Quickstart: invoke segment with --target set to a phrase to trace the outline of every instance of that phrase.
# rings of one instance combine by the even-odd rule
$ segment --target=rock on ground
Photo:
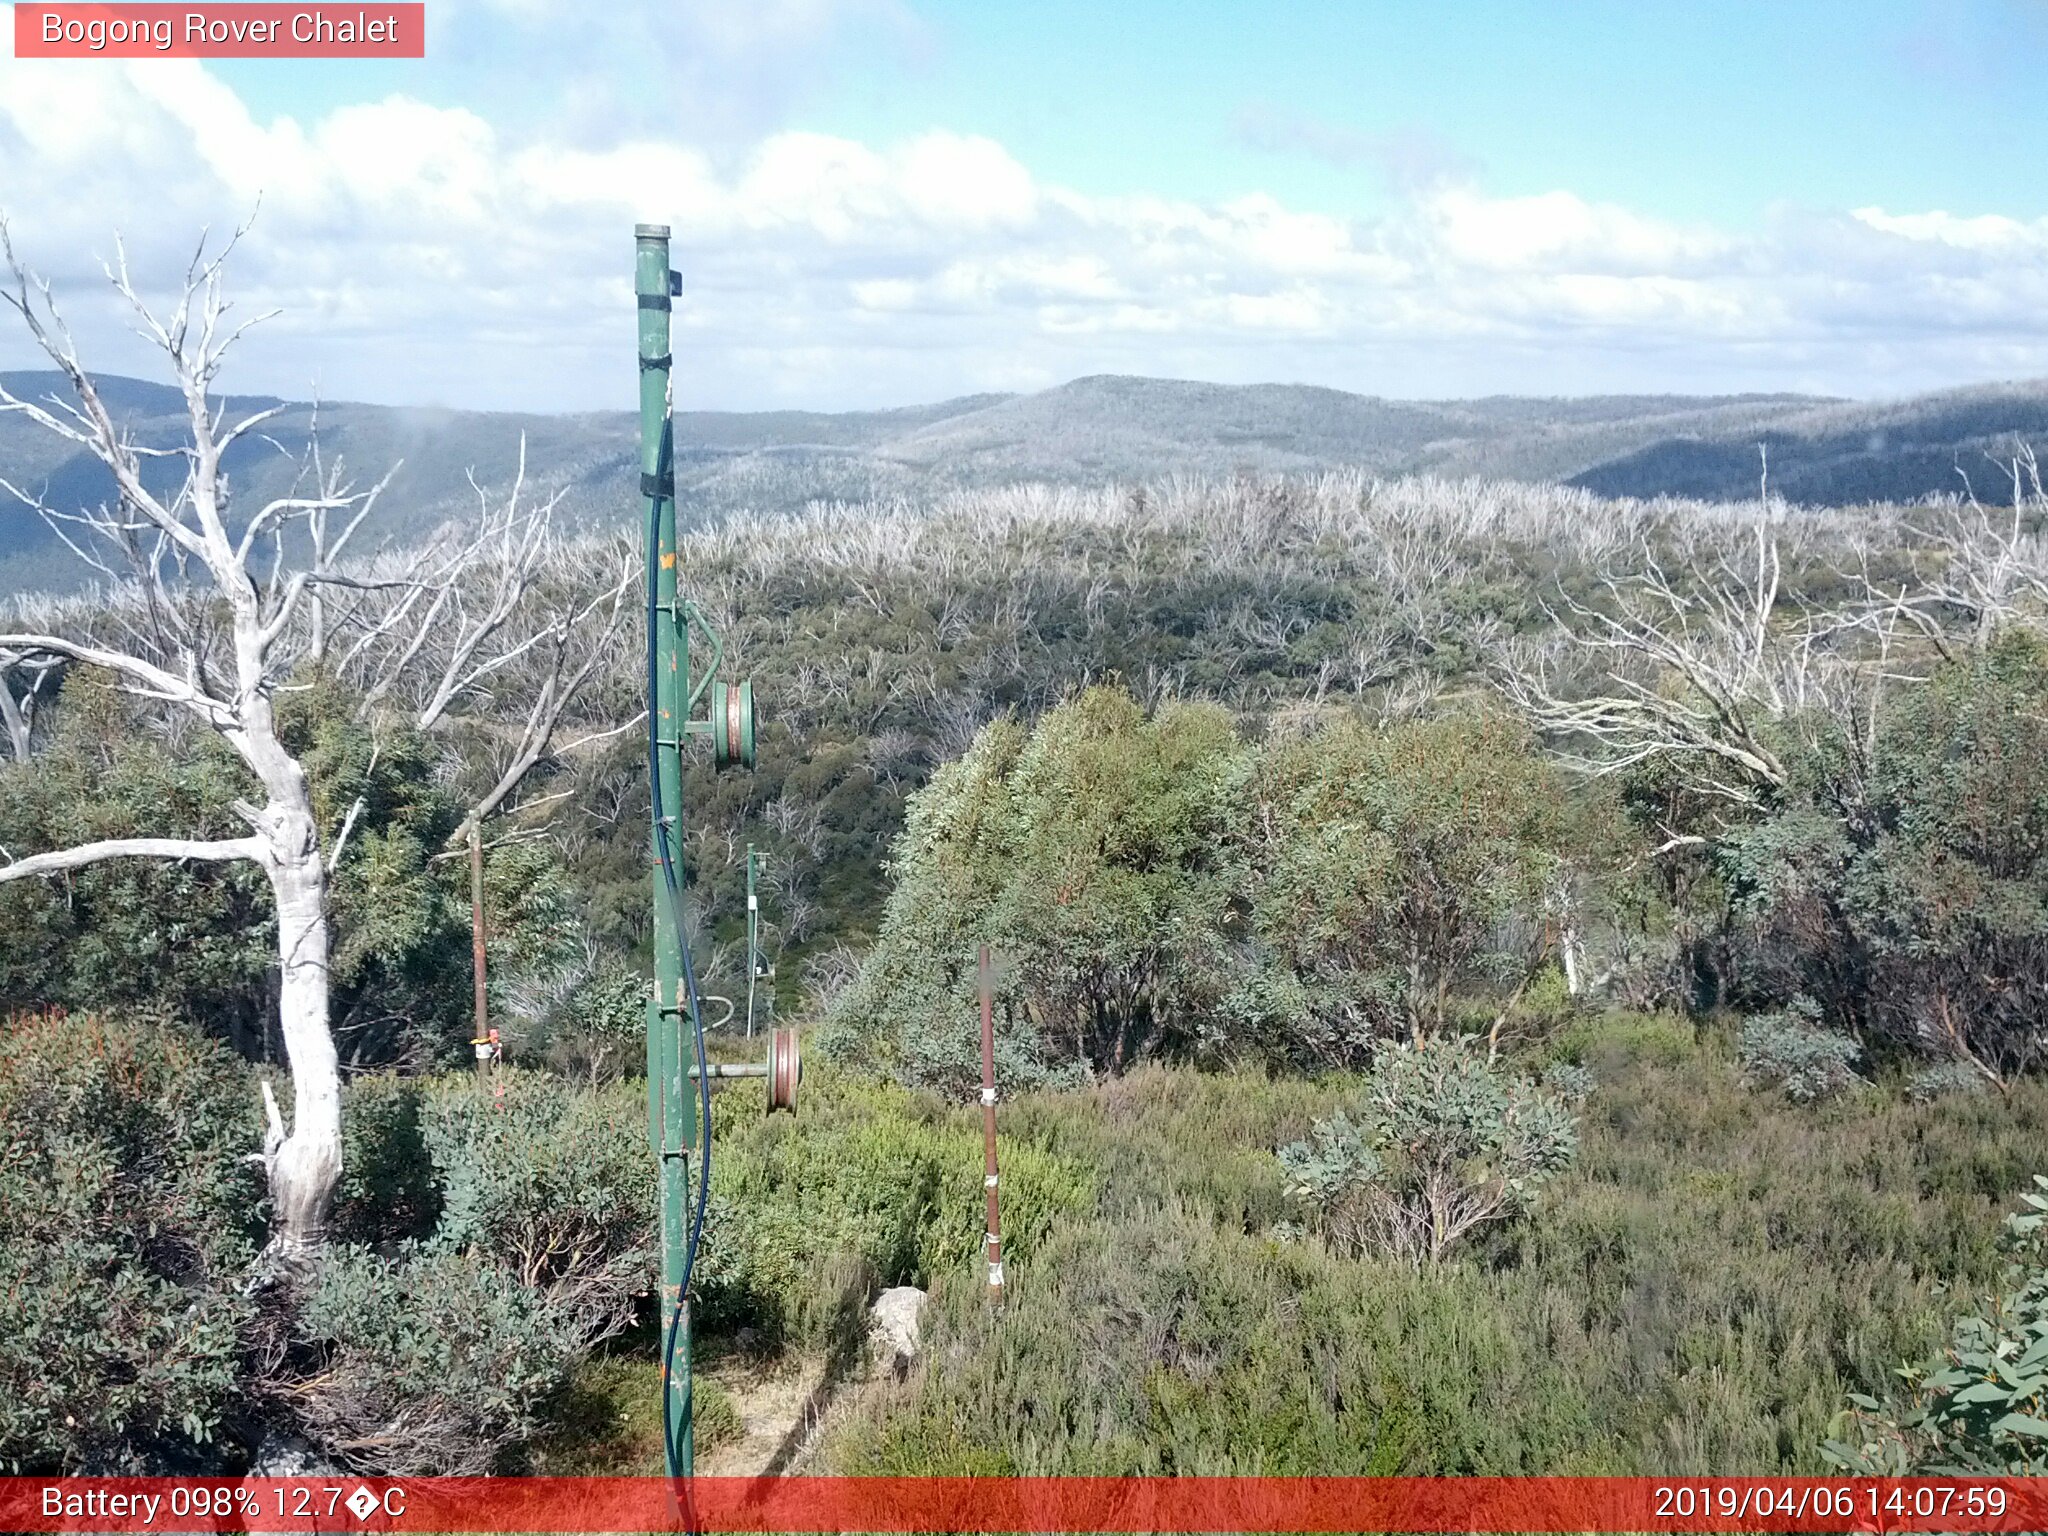
[[[921,1347],[920,1319],[927,1297],[925,1290],[908,1285],[890,1288],[879,1295],[869,1309],[869,1332],[870,1352],[876,1366],[900,1378],[917,1358]]]
[[[250,1476],[287,1478],[332,1475],[339,1469],[303,1440],[267,1428],[253,1456]]]

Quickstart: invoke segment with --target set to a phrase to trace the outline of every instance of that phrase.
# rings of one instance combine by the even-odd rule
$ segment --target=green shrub
[[[655,1280],[655,1177],[647,1147],[642,1084],[580,1090],[547,1076],[503,1066],[488,1085],[467,1072],[424,1081],[370,1076],[351,1081],[344,1098],[345,1173],[336,1215],[337,1244],[324,1260],[295,1324],[297,1352],[268,1384],[273,1400],[294,1406],[311,1438],[352,1465],[395,1473],[452,1475],[498,1468],[546,1422],[548,1398],[595,1345],[627,1326]]]
[[[1558,883],[1568,837],[1562,784],[1523,733],[1491,718],[1374,727],[1349,717],[1305,737],[1249,746],[1219,708],[1169,703],[1149,717],[1123,690],[1096,686],[1045,715],[1028,732],[1008,719],[990,725],[912,801],[889,869],[896,881],[877,942],[855,984],[835,996],[822,1044],[840,1059],[884,1070],[911,1084],[964,1088],[977,1079],[974,949],[986,941],[999,952],[1000,1076],[1016,1087],[1128,1070],[1148,1053],[1218,1064],[1245,1056],[1328,1065],[1358,1058],[1381,1036],[1444,1031],[1464,993],[1513,993],[1535,964],[1543,910]],[[1521,1016],[1556,1007],[1539,989]]]
[[[343,1167],[330,1228],[337,1241],[379,1246],[423,1238],[431,1233],[441,1213],[442,1193],[426,1140],[424,1121],[425,1090],[419,1080],[381,1073],[355,1076],[345,1082],[342,1105]]]
[[[1860,723],[1813,718],[1786,747],[1791,780],[1778,813],[1722,841],[1722,861],[1748,926],[1749,990],[1770,1000],[1802,992],[1814,998],[1831,1024],[1856,1031],[1900,1056],[1970,1057],[2004,1080],[2034,1068],[2044,1051],[2038,1001],[2048,983],[2048,653],[2038,639],[2015,633],[1987,651],[1936,668],[1926,683],[1890,693],[1871,740]]]
[[[1496,720],[1454,718],[1381,728],[1348,718],[1300,740],[1271,743],[1260,757],[1248,810],[1236,827],[1246,863],[1245,895],[1255,945],[1281,973],[1263,980],[1266,1009],[1246,1000],[1280,1055],[1328,1060],[1359,1056],[1377,1039],[1396,1032],[1417,1039],[1447,1027],[1455,993],[1518,981],[1531,970],[1532,946],[1516,929],[1536,931],[1546,895],[1558,879],[1565,836],[1563,785],[1523,732]]]
[[[1342,1253],[1391,1255],[1412,1263],[1439,1262],[1460,1239],[1477,1227],[1526,1212],[1541,1186],[1570,1164],[1577,1148],[1573,1117],[1560,1101],[1531,1082],[1501,1070],[1470,1045],[1442,1039],[1420,1048],[1399,1044],[1383,1047],[1366,1076],[1357,1110],[1315,1121],[1309,1138],[1280,1149],[1292,1196],[1306,1203],[1327,1240]]]
[[[895,880],[878,941],[855,984],[837,996],[822,1046],[842,1059],[869,1063],[914,1084],[964,1089],[979,1080],[975,950],[984,941],[1002,952],[1000,1078],[1016,1088],[1086,1072],[1121,1072],[1150,1051],[1217,1046],[1218,1007],[1230,985],[1221,925],[1235,886],[1226,852],[1250,758],[1225,711],[1210,705],[1167,705],[1150,719],[1123,690],[1096,686],[1047,713],[1028,733],[1007,719],[984,728],[968,753],[913,798],[889,868]]]
[[[1794,1103],[1810,1104],[1839,1094],[1861,1080],[1852,1068],[1861,1051],[1854,1041],[1819,1026],[1819,1006],[1801,997],[1779,1012],[1751,1017],[1742,1024],[1738,1053],[1748,1081],[1779,1090]]]
[[[830,1471],[964,1474],[1207,1471],[1362,1474],[1821,1475],[1820,1445],[1845,1397],[1934,1346],[1944,1284],[1974,1289],[1996,1280],[1998,1210],[2048,1140],[2048,1082],[1921,1105],[1878,1094],[1845,1101],[1827,1115],[1743,1088],[1721,1037],[1671,1018],[1574,1021],[1601,1081],[1580,1112],[1576,1161],[1543,1188],[1543,1220],[1494,1224],[1468,1240],[1471,1260],[1423,1269],[1342,1259],[1321,1243],[1284,1241],[1283,1170],[1271,1151],[1359,1098],[1357,1078],[1318,1081],[1151,1066],[1080,1092],[1031,1094],[1003,1106],[1004,1133],[1094,1171],[1094,1207],[1062,1216],[1008,1272],[1006,1313],[991,1318],[973,1267],[933,1277],[924,1368],[862,1403],[825,1457]]]
[[[438,1251],[481,1254],[508,1270],[520,1284],[589,1314],[588,1344],[617,1330],[653,1282],[655,1176],[646,1141],[644,1083],[584,1089],[544,1074],[503,1065],[487,1083],[466,1072],[422,1080],[372,1074],[351,1079],[344,1091],[344,1173],[336,1208],[336,1235],[342,1240],[389,1251],[416,1240]]]
[[[329,845],[353,822],[328,890],[334,939],[329,974],[331,1023],[352,1061],[443,1060],[466,1034],[468,965],[469,922],[460,869],[432,858],[460,816],[456,798],[439,778],[443,754],[423,737],[386,723],[375,730],[355,716],[355,699],[331,683],[283,690],[276,701],[280,734],[305,767],[317,826]],[[253,862],[116,859],[73,871],[62,880],[26,880],[0,885],[0,1000],[11,1006],[144,1009],[178,1017],[256,1061],[277,1061],[283,1054],[275,1023],[276,916],[262,871]],[[203,731],[174,753],[147,723],[148,716],[95,669],[76,668],[63,681],[53,733],[28,763],[0,762],[0,818],[13,856],[102,839],[173,832],[194,837],[230,837],[246,830],[233,808],[238,799],[260,798],[246,768],[222,739]]]
[[[566,1347],[574,1353],[618,1331],[631,1320],[634,1298],[653,1288],[656,1272],[656,1175],[646,1139],[644,1084],[620,1084],[582,1091],[543,1074],[500,1068],[490,1088],[466,1073],[435,1080],[427,1096],[422,1134],[441,1193],[442,1210],[429,1244],[437,1251],[478,1255],[503,1268],[519,1285],[546,1298],[550,1316],[570,1331]]]
[[[1215,1227],[1201,1211],[1171,1207],[1113,1224],[1094,1219],[1066,1226],[1010,1275],[1002,1315],[991,1314],[976,1276],[957,1276],[934,1291],[925,1329],[931,1367],[860,1412],[829,1449],[833,1471],[885,1475],[1266,1475],[1511,1474],[1611,1467],[1585,1388],[1539,1334],[1505,1315],[1486,1277],[1468,1268],[1420,1274],[1401,1266],[1356,1266],[1314,1245],[1290,1245]]]
[[[1927,1363],[1898,1371],[1908,1389],[1904,1400],[1885,1403],[1865,1394],[1851,1394],[1852,1407],[1822,1451],[1830,1462],[1858,1475],[1887,1477],[1971,1475],[2038,1476],[2048,1471],[2048,1178],[2033,1177],[2037,1192],[2022,1196],[2024,1209],[2006,1218],[2006,1233],[2014,1261],[2006,1272],[2004,1288],[1954,1324],[1947,1347]]]
[[[1591,1070],[1579,1064],[1568,1062],[1553,1062],[1544,1072],[1541,1082],[1544,1089],[1558,1099],[1568,1104],[1579,1105],[1589,1098],[1597,1085],[1597,1078]]]
[[[1553,1033],[1579,1012],[1579,1001],[1570,990],[1569,980],[1562,966],[1548,961],[1536,970],[1512,1011],[1513,1016],[1525,1021],[1531,1032],[1539,1038]]]
[[[772,1340],[824,1345],[847,1287],[930,1282],[942,1274],[967,1272],[980,1249],[982,1230],[982,1146],[977,1115],[944,1113],[927,1098],[893,1085],[851,1079],[827,1069],[806,1071],[804,1112],[795,1118],[717,1117],[711,1205],[697,1274],[700,1314],[708,1326],[754,1328]],[[1000,1146],[1005,1246],[1012,1254],[1030,1253],[1061,1216],[1088,1208],[1095,1192],[1088,1171],[1073,1159],[1005,1133]]]
[[[41,1014],[0,1022],[0,1294],[8,1298],[0,1331],[0,1463],[18,1471],[126,1473],[169,1470],[213,1457],[236,1402],[243,1329],[251,1316],[242,1285],[257,1249],[261,1181],[246,1159],[261,1145],[254,1078],[227,1051],[163,1019]]]
[[[325,1448],[359,1468],[395,1475],[479,1475],[495,1470],[504,1452],[532,1437],[542,1425],[541,1407],[566,1381],[579,1322],[556,1316],[545,1294],[526,1286],[484,1253],[414,1248],[388,1259],[354,1247],[330,1252],[305,1298],[296,1324],[304,1344],[315,1352],[318,1365],[293,1393],[306,1423]]]
[[[614,960],[602,963],[579,982],[545,1023],[547,1061],[554,1070],[598,1081],[643,1070],[647,1002],[651,994],[648,977],[641,967]]]
[[[1967,1062],[1947,1061],[1919,1069],[1908,1075],[1903,1088],[1904,1096],[1913,1103],[1927,1103],[1949,1095],[1982,1095],[1988,1091],[1989,1085],[1982,1072]]]
[[[249,862],[116,859],[83,867],[58,880],[32,879],[0,884],[0,1002],[9,1007],[50,1007],[176,1017],[253,1051],[269,1034],[269,972],[276,962],[274,914],[261,870]],[[105,673],[77,667],[65,678],[55,732],[28,763],[0,762],[0,821],[11,858],[96,840],[173,832],[194,837],[231,837],[246,831],[230,805],[253,792],[246,770],[219,740],[202,731],[189,754],[174,758]]]

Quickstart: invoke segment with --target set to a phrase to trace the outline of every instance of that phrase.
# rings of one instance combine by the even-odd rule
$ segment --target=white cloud
[[[1490,200],[1470,187],[1433,190],[1421,202],[1424,217],[1433,225],[1444,252],[1460,262],[1505,271],[1539,269],[1570,273],[1632,271],[1655,274],[1709,262],[1726,253],[1729,242],[1709,231],[1688,231],[1609,205],[1590,204],[1568,191]]]
[[[1295,290],[1263,295],[1231,294],[1226,301],[1224,311],[1230,324],[1239,327],[1312,337],[1327,329],[1331,317],[1322,296],[1312,290]]]
[[[1255,193],[1213,205],[1162,196],[1093,197],[1046,182],[990,138],[935,131],[879,146],[798,130],[761,133],[741,149],[650,133],[598,141],[520,131],[473,111],[400,97],[259,122],[220,79],[193,61],[73,64],[0,60],[0,194],[25,252],[58,279],[90,352],[115,368],[140,366],[86,260],[125,233],[137,274],[169,282],[202,224],[223,228],[264,203],[237,270],[247,309],[284,307],[286,319],[253,337],[237,381],[246,388],[302,391],[316,375],[329,396],[571,408],[624,402],[631,224],[650,217],[672,222],[686,290],[677,312],[682,387],[693,404],[890,404],[1115,369],[1239,379],[1292,377],[1390,395],[1796,387],[1869,394],[2048,369],[2048,221],[2006,213],[1778,210],[1754,232],[1678,224],[1562,190],[1503,198],[1442,175],[1414,183],[1384,216],[1350,220]],[[836,25],[841,5],[792,0],[770,18],[788,34]],[[0,328],[0,366],[30,362],[19,335]],[[546,7],[560,0],[459,0],[463,7]]]
[[[1261,101],[1242,107],[1231,122],[1232,137],[1245,147],[1272,154],[1305,156],[1343,169],[1370,164],[1395,188],[1417,189],[1453,180],[1469,179],[1475,171],[1474,163],[1431,129],[1411,123],[1386,134],[1368,134],[1297,111],[1282,110]]]
[[[2029,223],[2002,215],[1960,217],[1938,210],[1915,214],[1892,215],[1877,206],[1855,209],[1852,217],[1872,229],[1917,241],[1934,242],[1965,249],[1996,251],[2032,246],[2048,250],[2048,218]]]
[[[908,311],[916,304],[919,292],[917,283],[899,279],[879,279],[868,281],[857,281],[849,285],[855,302],[864,310],[891,313]]]
[[[891,168],[892,179],[898,183],[906,206],[929,223],[1020,229],[1029,224],[1036,212],[1037,194],[1029,172],[992,140],[934,132],[912,142]]]

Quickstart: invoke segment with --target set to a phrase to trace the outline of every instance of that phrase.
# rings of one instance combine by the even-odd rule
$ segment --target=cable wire
[[[650,498],[646,543],[647,596],[648,748],[654,839],[683,973],[684,993],[693,1029],[700,1095],[701,1118],[697,1199],[684,1264],[665,1332],[661,1392],[666,1470],[671,1480],[681,1477],[680,1453],[671,1419],[674,1356],[706,1216],[711,1166],[711,1109],[710,1076],[694,965],[683,921],[682,895],[662,797],[660,764],[659,685],[657,625],[661,620],[659,597],[659,498]],[[683,1422],[689,1421],[693,1405],[694,1375],[684,1398]],[[657,1028],[666,1027],[657,997]],[[666,1156],[666,1118],[664,1114],[663,1151]]]

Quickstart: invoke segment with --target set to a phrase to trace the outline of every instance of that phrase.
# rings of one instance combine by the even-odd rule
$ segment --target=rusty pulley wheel
[[[778,1110],[795,1111],[798,1085],[801,1075],[800,1048],[796,1030],[792,1028],[776,1028],[770,1033],[767,1088],[767,1112],[772,1113]]]
[[[720,768],[738,766],[750,769],[756,765],[756,750],[753,690],[750,680],[735,684],[719,681],[713,684],[710,697],[709,720],[714,749],[714,764]]]

